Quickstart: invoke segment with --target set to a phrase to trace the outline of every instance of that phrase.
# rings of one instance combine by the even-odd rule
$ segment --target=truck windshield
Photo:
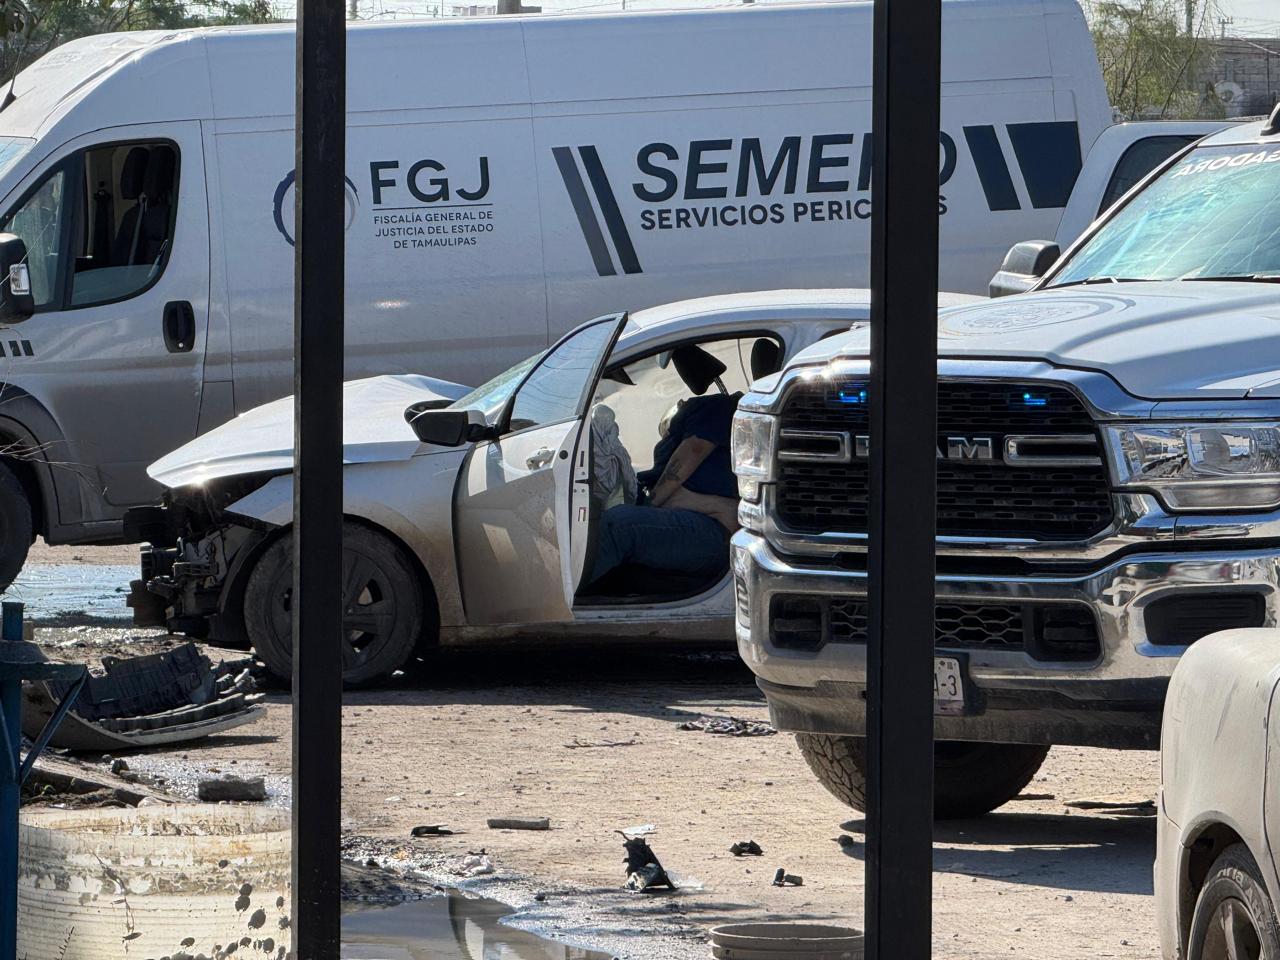
[[[1255,281],[1280,280],[1280,149],[1274,146],[1224,145],[1194,149],[1129,202],[1079,250],[1047,286],[1051,287],[1106,281],[1235,279]]]

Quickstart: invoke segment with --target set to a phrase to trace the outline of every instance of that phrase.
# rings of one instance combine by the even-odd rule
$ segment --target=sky
[[[1235,21],[1226,28],[1229,34],[1248,36],[1259,36],[1280,37],[1280,0],[1217,0],[1221,13]]]

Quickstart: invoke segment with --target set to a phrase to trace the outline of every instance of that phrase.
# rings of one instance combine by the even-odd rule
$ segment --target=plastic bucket
[[[864,960],[864,933],[854,928],[815,924],[784,923],[743,923],[718,926],[711,930],[712,956],[718,960]]]
[[[283,960],[291,946],[289,915],[290,820],[288,811],[236,805],[180,805],[132,809],[26,810],[21,813],[18,890],[18,956],[31,960],[138,960],[163,957],[233,956],[258,960]]]

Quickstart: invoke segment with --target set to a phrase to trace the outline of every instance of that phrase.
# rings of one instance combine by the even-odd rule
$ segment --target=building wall
[[[1280,98],[1280,38],[1264,39],[1214,38],[1211,42],[1213,51],[1206,80],[1222,102],[1228,117],[1236,117],[1268,114]]]

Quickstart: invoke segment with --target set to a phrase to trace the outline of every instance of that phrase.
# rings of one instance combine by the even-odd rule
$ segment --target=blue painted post
[[[3,715],[5,739],[4,747],[7,757],[0,759],[0,960],[16,960],[18,846],[20,793],[19,764],[21,745],[21,702],[22,682],[20,672],[14,670],[0,672],[0,711]],[[0,607],[0,641],[6,643],[23,641],[23,603],[6,601]]]

